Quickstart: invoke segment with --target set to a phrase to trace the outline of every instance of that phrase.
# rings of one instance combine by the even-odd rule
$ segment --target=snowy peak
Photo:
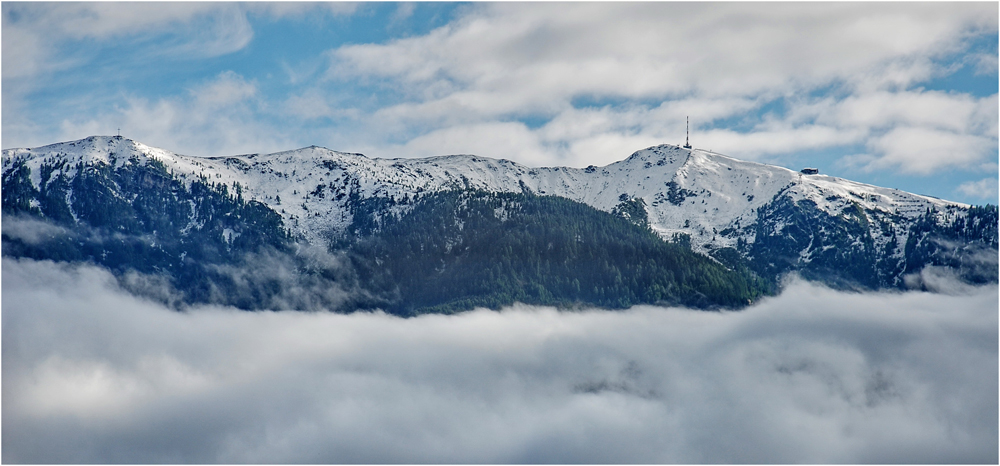
[[[35,148],[13,149],[3,151],[3,162],[5,170],[15,160],[21,159],[32,161],[52,161],[58,158],[71,164],[100,162],[109,164],[114,163],[118,160],[117,154],[123,155],[125,159],[132,155],[151,155],[154,151],[165,152],[154,149],[132,140],[114,136],[93,136],[77,141],[63,142]]]

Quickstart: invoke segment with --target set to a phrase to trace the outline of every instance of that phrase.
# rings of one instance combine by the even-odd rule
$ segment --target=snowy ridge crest
[[[157,160],[187,183],[200,178],[231,186],[240,185],[245,198],[261,202],[280,214],[293,233],[314,242],[342,232],[351,224],[350,199],[385,198],[398,201],[445,190],[471,188],[492,192],[524,192],[565,197],[610,213],[624,198],[639,199],[645,206],[650,227],[665,238],[688,234],[693,248],[702,252],[754,241],[754,234],[748,227],[758,221],[758,211],[783,195],[795,202],[808,201],[831,216],[842,216],[858,208],[887,221],[912,220],[932,209],[945,217],[958,215],[967,205],[822,175],[807,175],[785,168],[735,159],[718,153],[663,144],[638,151],[626,159],[598,168],[530,167],[509,161],[464,154],[415,159],[375,159],[314,146],[269,154],[205,157],[180,155],[118,136],[93,136],[85,139],[26,149],[3,150],[4,172],[20,160],[31,169],[31,181],[39,188],[41,165],[59,165],[66,176],[73,177],[77,163],[119,165]]]

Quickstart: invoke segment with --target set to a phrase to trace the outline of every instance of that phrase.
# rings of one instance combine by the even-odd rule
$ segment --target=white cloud
[[[390,22],[392,25],[396,25],[412,17],[416,9],[416,3],[410,2],[400,2],[397,7],[391,18]]]
[[[360,4],[356,2],[326,2],[322,3],[314,2],[289,2],[282,1],[278,2],[250,2],[239,5],[243,8],[252,13],[261,14],[274,18],[284,18],[291,17],[300,18],[314,13],[318,10],[325,11],[335,15],[349,15],[356,12]]]
[[[574,166],[580,168],[590,165],[603,166],[623,159],[630,154],[619,152],[622,147],[644,148],[663,143],[663,139],[647,134],[639,134],[628,131],[606,132],[597,133],[571,141],[567,141],[567,147],[563,155],[553,164],[559,166]]]
[[[766,130],[760,130],[744,133],[727,130],[711,130],[700,136],[698,147],[708,148],[726,154],[739,154],[740,158],[755,159],[767,154],[780,154],[853,143],[861,139],[864,134],[856,130],[846,130],[820,125],[804,125],[795,127],[782,127]]]
[[[847,156],[841,159],[841,163],[867,170],[895,170],[909,174],[927,175],[942,169],[989,169],[989,161],[996,158],[998,116],[997,111],[997,95],[978,98],[965,94],[919,90],[901,91],[876,91],[859,93],[840,99],[828,97],[812,101],[800,102],[793,106],[784,122],[778,122],[777,126],[785,125],[797,130],[811,126],[850,136],[818,142],[817,147],[845,144],[865,143],[870,153]],[[764,134],[761,130],[754,134]]]
[[[500,93],[518,102],[528,95],[556,101],[584,93],[633,97],[657,97],[693,91],[706,94],[749,95],[809,82],[823,83],[832,78],[848,79],[874,66],[914,54],[937,53],[952,48],[970,30],[996,28],[988,5],[965,9],[936,5],[774,5],[588,4],[582,5],[494,4],[482,6],[457,22],[438,29],[425,36],[398,40],[384,45],[351,45],[335,50],[334,75],[372,75],[394,77],[413,84],[449,80],[469,92]],[[802,37],[801,30],[810,30],[810,36]]]
[[[873,139],[869,144],[875,153],[858,161],[863,161],[862,168],[869,171],[880,169],[894,168],[906,173],[929,175],[944,168],[954,167],[969,168],[977,167],[988,157],[996,158],[996,140],[972,135],[921,127],[899,127]]]
[[[667,103],[652,109],[644,106],[585,108],[569,108],[537,128],[531,128],[518,121],[498,121],[487,120],[481,123],[461,123],[462,117],[453,114],[436,130],[432,124],[427,133],[416,136],[404,143],[388,147],[372,147],[372,155],[388,157],[407,156],[428,156],[445,154],[466,153],[513,160],[531,166],[563,166],[584,167],[590,165],[606,165],[622,159],[629,154],[623,148],[638,149],[666,142],[683,143],[685,113],[692,115],[697,126],[697,118],[707,122],[735,107],[749,108],[757,105],[754,101],[743,99],[690,99]],[[389,127],[401,132],[411,126],[394,118],[400,115],[381,112],[372,119],[377,122],[370,125],[390,132]],[[712,137],[710,133],[698,132],[696,127],[695,139],[703,148]],[[744,146],[739,148],[742,156],[751,157],[757,154]]]
[[[94,117],[96,108],[105,108],[109,96],[83,93],[61,97],[58,109],[36,105],[35,100],[39,93],[45,96],[47,89],[95,60],[121,55],[122,62],[115,66],[115,74],[126,75],[135,73],[136,69],[167,60],[217,57],[242,49],[251,41],[253,32],[243,10],[237,4],[215,3],[195,3],[100,2],[94,3],[3,3],[2,53],[3,61],[4,139],[20,146],[52,143],[58,135],[58,121],[51,114],[77,123],[73,126],[88,130],[81,137],[97,134],[108,134],[123,123],[118,117],[107,124],[80,123]],[[162,141],[165,146],[174,146],[174,140]],[[89,88],[87,83],[69,87]],[[117,47],[124,43],[132,46]]]
[[[981,120],[986,116],[979,114],[981,107],[990,103],[996,106],[996,96],[978,99],[968,95],[932,91],[886,92],[882,91],[852,96],[834,104],[828,113],[818,115],[818,120],[840,126],[864,128],[874,130],[894,127],[899,125],[918,126],[958,132],[974,132],[974,125],[988,123]],[[996,114],[992,120],[996,123]]]
[[[288,114],[305,120],[309,120],[321,118],[329,118],[337,116],[341,113],[328,102],[324,93],[315,89],[309,89],[301,94],[292,96],[287,99],[284,104],[284,109]]]
[[[962,183],[957,189],[958,192],[970,197],[992,201],[996,201],[998,197],[998,180],[995,176],[994,178],[985,178],[977,181],[973,181]]]
[[[118,40],[127,36],[146,36],[158,34],[174,34],[174,39],[148,51],[155,54],[166,53],[202,56],[216,56],[241,49],[251,40],[253,32],[242,11],[235,4],[185,2],[181,3],[112,3],[3,4],[3,31],[4,79],[34,76],[42,72],[52,72],[78,60],[74,58],[58,56],[57,47],[68,41],[99,40]]]
[[[213,108],[224,107],[240,103],[257,95],[256,86],[239,75],[231,71],[227,71],[218,75],[216,79],[198,88],[192,90],[193,98],[202,105]]]
[[[248,45],[253,37],[253,31],[244,12],[237,9],[223,9],[216,14],[207,21],[197,21],[192,23],[180,34],[176,36],[175,45],[167,48],[166,52],[181,57],[214,57],[239,51]]]
[[[408,141],[405,148],[406,152],[427,156],[447,154],[474,154],[496,158],[524,161],[532,165],[543,165],[549,161],[548,153],[541,148],[537,137],[520,122],[511,122],[449,127],[420,136]]]
[[[254,36],[247,16],[248,12],[275,18],[302,17],[318,9],[337,15],[352,14],[359,4],[348,2],[333,2],[326,4],[307,2],[253,2],[245,4],[208,2],[81,2],[76,3],[12,3],[3,5],[3,47],[4,79],[36,75],[40,72],[62,68],[66,61],[75,62],[72,57],[58,57],[58,47],[66,43],[87,40],[105,41],[166,35],[168,39],[144,50],[146,54],[209,57],[227,54],[244,48]]]
[[[1000,59],[996,54],[981,53],[973,56],[974,61],[975,73],[978,75],[995,75],[998,71],[998,62]]]
[[[145,83],[128,77],[139,76],[139,80],[149,80],[149,70],[174,64],[178,61],[205,60],[245,49],[255,35],[249,18],[307,18],[326,15],[346,15],[354,12],[359,4],[343,2],[324,4],[310,2],[232,3],[198,2],[167,3],[145,2],[101,2],[95,3],[3,3],[3,66],[4,138],[17,146],[49,144],[60,136],[55,115],[69,122],[64,128],[90,131],[82,135],[106,134],[123,123],[121,118],[111,118],[111,123],[91,121],[95,112],[105,112],[109,101],[117,101],[122,108],[137,105],[137,99],[127,97],[146,92]],[[94,94],[92,83],[68,83],[65,78],[107,60],[118,60],[111,67],[123,87],[117,94]],[[185,137],[160,139],[155,143],[172,150],[190,150],[200,153],[220,151],[217,144],[199,147]],[[37,105],[37,96],[49,94],[61,85],[78,90],[76,95],[60,96],[59,109]],[[181,100],[187,96],[153,94],[146,99],[163,102]],[[162,123],[163,118],[154,113],[151,120],[133,124],[150,127]],[[267,119],[263,114],[247,114],[248,119]],[[256,150],[277,148],[269,144]],[[208,116],[191,115],[196,120]],[[67,101],[79,106],[66,106]]]
[[[715,119],[752,118],[764,103],[788,99],[787,116],[768,116],[748,130],[717,129],[697,134],[697,145],[745,158],[866,143],[877,150],[878,166],[917,174],[943,167],[967,168],[983,157],[981,140],[995,137],[995,97],[977,100],[969,95],[910,89],[914,84],[954,71],[934,61],[943,55],[959,52],[969,37],[996,30],[996,5],[890,4],[717,4],[478,4],[455,21],[425,35],[376,44],[347,45],[331,51],[329,78],[369,83],[382,82],[407,98],[376,111],[368,122],[416,144],[392,143],[394,157],[423,154],[427,141],[469,126],[485,126],[526,116],[552,120],[518,139],[530,141],[519,160],[560,160],[571,166],[585,166],[584,160],[614,161],[636,149],[638,141],[678,142],[686,114],[702,125]],[[971,151],[968,159],[922,154],[919,159],[934,158],[929,164],[901,163],[910,147],[887,132],[904,132],[915,127],[949,131]],[[824,86],[840,86],[839,96],[817,101],[807,95]],[[577,99],[618,102],[601,108],[573,108]],[[607,140],[601,154],[581,149],[584,140]],[[940,130],[924,140],[942,140]],[[716,105],[709,112],[699,106],[707,102]]]
[[[261,102],[258,89],[254,83],[231,71],[227,71],[187,91],[186,95],[164,98],[153,101],[136,97],[127,97],[124,105],[104,114],[88,115],[82,120],[65,119],[61,125],[61,140],[75,140],[95,134],[106,134],[121,126],[124,135],[174,152],[205,156],[285,150],[294,144],[283,132],[259,118],[266,103]]]
[[[721,313],[642,307],[623,312],[587,311],[567,312],[519,306],[500,312],[484,311],[403,319],[377,314],[343,315],[289,312],[243,312],[209,307],[178,314],[116,291],[111,276],[99,269],[3,258],[3,461],[8,462],[442,463],[599,462],[607,463],[796,462],[997,462],[997,287],[968,290],[957,296],[922,293],[855,294],[794,282],[782,295],[743,311]]]
[[[24,217],[13,215],[7,215],[2,224],[2,231],[3,235],[23,242],[30,245],[38,245],[57,237],[69,236],[71,232],[64,228],[55,224],[30,217]]]

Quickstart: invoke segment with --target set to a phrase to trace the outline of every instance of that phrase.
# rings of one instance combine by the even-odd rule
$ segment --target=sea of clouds
[[[622,312],[568,311],[529,306],[403,319],[378,313],[245,312],[207,305],[181,313],[124,292],[109,273],[96,267],[6,258],[2,259],[2,461],[6,463],[188,463],[454,463],[667,463],[671,462],[990,463],[998,462],[998,288],[949,286],[948,277],[934,275],[938,293],[846,293],[799,281],[790,282],[782,294],[739,312],[710,312],[643,306]]]

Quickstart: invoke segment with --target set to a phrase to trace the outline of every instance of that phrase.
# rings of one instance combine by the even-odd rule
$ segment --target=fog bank
[[[453,316],[431,315],[409,319],[366,313],[245,312],[219,307],[201,307],[182,314],[122,292],[110,274],[98,268],[3,258],[2,267],[2,462],[259,463],[539,463],[700,462],[996,463],[998,459],[998,287],[953,288],[951,293],[843,293],[802,282],[791,283],[783,294],[742,311],[721,313],[641,306],[624,312],[594,311],[569,312],[519,305],[500,312],[480,310]]]

